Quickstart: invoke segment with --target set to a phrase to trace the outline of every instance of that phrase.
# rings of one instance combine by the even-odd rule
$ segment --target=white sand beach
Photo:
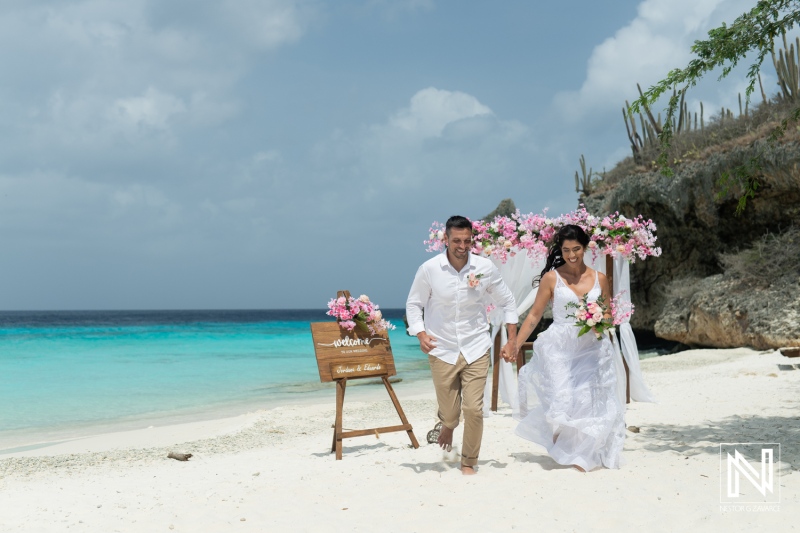
[[[426,432],[434,425],[435,402],[431,383],[397,384],[396,391],[422,447],[411,449],[405,432],[346,439],[342,461],[329,454],[335,398],[322,405],[305,405],[259,410],[233,418],[101,435],[0,456],[0,531],[6,532],[301,531],[495,532],[508,531],[790,531],[800,528],[800,369],[800,362],[770,351],[732,350],[694,350],[642,361],[642,371],[659,404],[630,404],[626,416],[627,426],[641,428],[639,433],[627,431],[623,468],[584,473],[555,464],[540,448],[513,435],[515,423],[507,406],[486,421],[478,476],[461,476],[457,457],[425,443]],[[768,511],[721,510],[719,444],[727,442],[781,442],[781,461],[777,468],[781,497],[779,508]],[[383,388],[354,387],[345,398],[344,427],[356,429],[399,423]],[[193,453],[191,460],[183,463],[165,457],[171,451]]]

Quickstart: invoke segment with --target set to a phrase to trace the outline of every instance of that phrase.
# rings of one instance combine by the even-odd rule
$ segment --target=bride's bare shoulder
[[[551,286],[555,285],[556,275],[555,270],[550,270],[542,276],[541,281],[541,285],[546,286]]]

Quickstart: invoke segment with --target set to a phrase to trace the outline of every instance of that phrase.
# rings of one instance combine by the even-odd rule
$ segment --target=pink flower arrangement
[[[613,321],[613,325],[616,326],[628,321],[632,315],[635,307],[633,303],[624,300],[620,297],[627,291],[622,291],[613,298],[611,302],[611,310]]]
[[[436,221],[435,220],[429,229],[429,239],[424,241],[427,246],[426,252],[436,252],[443,251],[445,247],[444,239],[445,235],[445,225]]]
[[[576,309],[574,313],[566,316],[575,318],[575,326],[580,328],[578,335],[579,337],[591,331],[595,336],[597,340],[601,340],[605,332],[615,332],[613,319],[605,316],[608,308],[603,297],[591,302],[588,301],[588,294],[584,294],[578,303],[573,302],[569,302],[565,305],[568,309],[572,307]]]
[[[656,257],[661,255],[661,248],[655,246],[656,238],[654,233],[657,229],[652,220],[645,220],[640,214],[630,220],[616,211],[614,214],[604,217],[596,223],[589,233],[590,238],[602,246],[604,254],[614,255],[619,254],[633,262],[637,257],[643,260],[650,256]]]
[[[609,255],[621,255],[633,263],[637,257],[643,260],[651,256],[659,256],[662,250],[656,246],[656,226],[650,219],[646,220],[640,215],[630,220],[618,213],[601,218],[591,215],[582,204],[579,209],[556,218],[548,218],[545,214],[522,214],[518,211],[510,217],[498,216],[492,221],[472,221],[474,236],[473,253],[499,259],[503,264],[510,257],[523,252],[532,259],[545,257],[559,229],[565,224],[574,224],[583,228],[590,237],[589,247],[593,253],[599,252]],[[429,231],[429,239],[424,241],[430,253],[445,250],[444,238],[445,234],[443,223],[434,222]]]
[[[328,310],[326,314],[335,318],[341,327],[351,332],[357,327],[363,331],[374,335],[383,333],[387,330],[394,330],[395,326],[388,321],[384,319],[378,305],[370,301],[368,296],[362,295],[358,298],[348,297],[350,298],[340,297],[331,299],[328,303]]]
[[[601,297],[592,302],[588,302],[588,294],[584,294],[578,303],[568,302],[565,307],[577,309],[573,314],[566,316],[576,318],[575,326],[581,328],[578,333],[579,337],[591,331],[599,341],[606,332],[615,333],[615,327],[629,320],[635,308],[632,303],[623,301],[621,292],[611,300],[610,306],[605,305],[605,298]],[[611,318],[606,316],[610,308]]]

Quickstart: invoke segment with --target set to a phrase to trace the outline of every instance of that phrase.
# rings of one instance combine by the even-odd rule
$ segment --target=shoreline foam
[[[40,429],[0,432],[0,459],[20,455],[54,455],[60,453],[81,453],[74,450],[83,448],[97,451],[93,441],[118,442],[117,438],[106,438],[111,435],[124,434],[131,436],[133,441],[141,443],[139,447],[147,446],[147,434],[157,435],[162,433],[178,435],[183,431],[188,435],[204,438],[203,433],[197,434],[197,428],[204,428],[214,435],[216,427],[227,427],[230,421],[279,408],[326,405],[335,401],[335,389],[333,384],[324,384],[331,386],[289,398],[271,398],[267,401],[243,401],[217,406],[209,409],[175,413],[160,413],[101,424]],[[348,384],[347,394],[348,400],[367,401],[373,397],[377,400],[387,397],[382,382],[371,380],[359,380]],[[397,394],[417,396],[423,391],[432,390],[432,385],[425,380],[403,381],[399,378],[389,378]]]

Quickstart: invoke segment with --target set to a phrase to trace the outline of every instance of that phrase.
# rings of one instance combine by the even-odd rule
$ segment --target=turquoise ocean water
[[[310,331],[310,321],[331,321],[321,310],[249,311],[113,311],[91,312],[0,312],[0,437],[26,433],[89,428],[120,423],[183,416],[253,404],[265,408],[295,402],[310,395],[331,396],[332,384],[320,384]],[[426,356],[419,351],[418,342],[403,331],[402,310],[384,310],[384,315],[398,327],[390,335],[398,376],[405,382],[430,378]]]

